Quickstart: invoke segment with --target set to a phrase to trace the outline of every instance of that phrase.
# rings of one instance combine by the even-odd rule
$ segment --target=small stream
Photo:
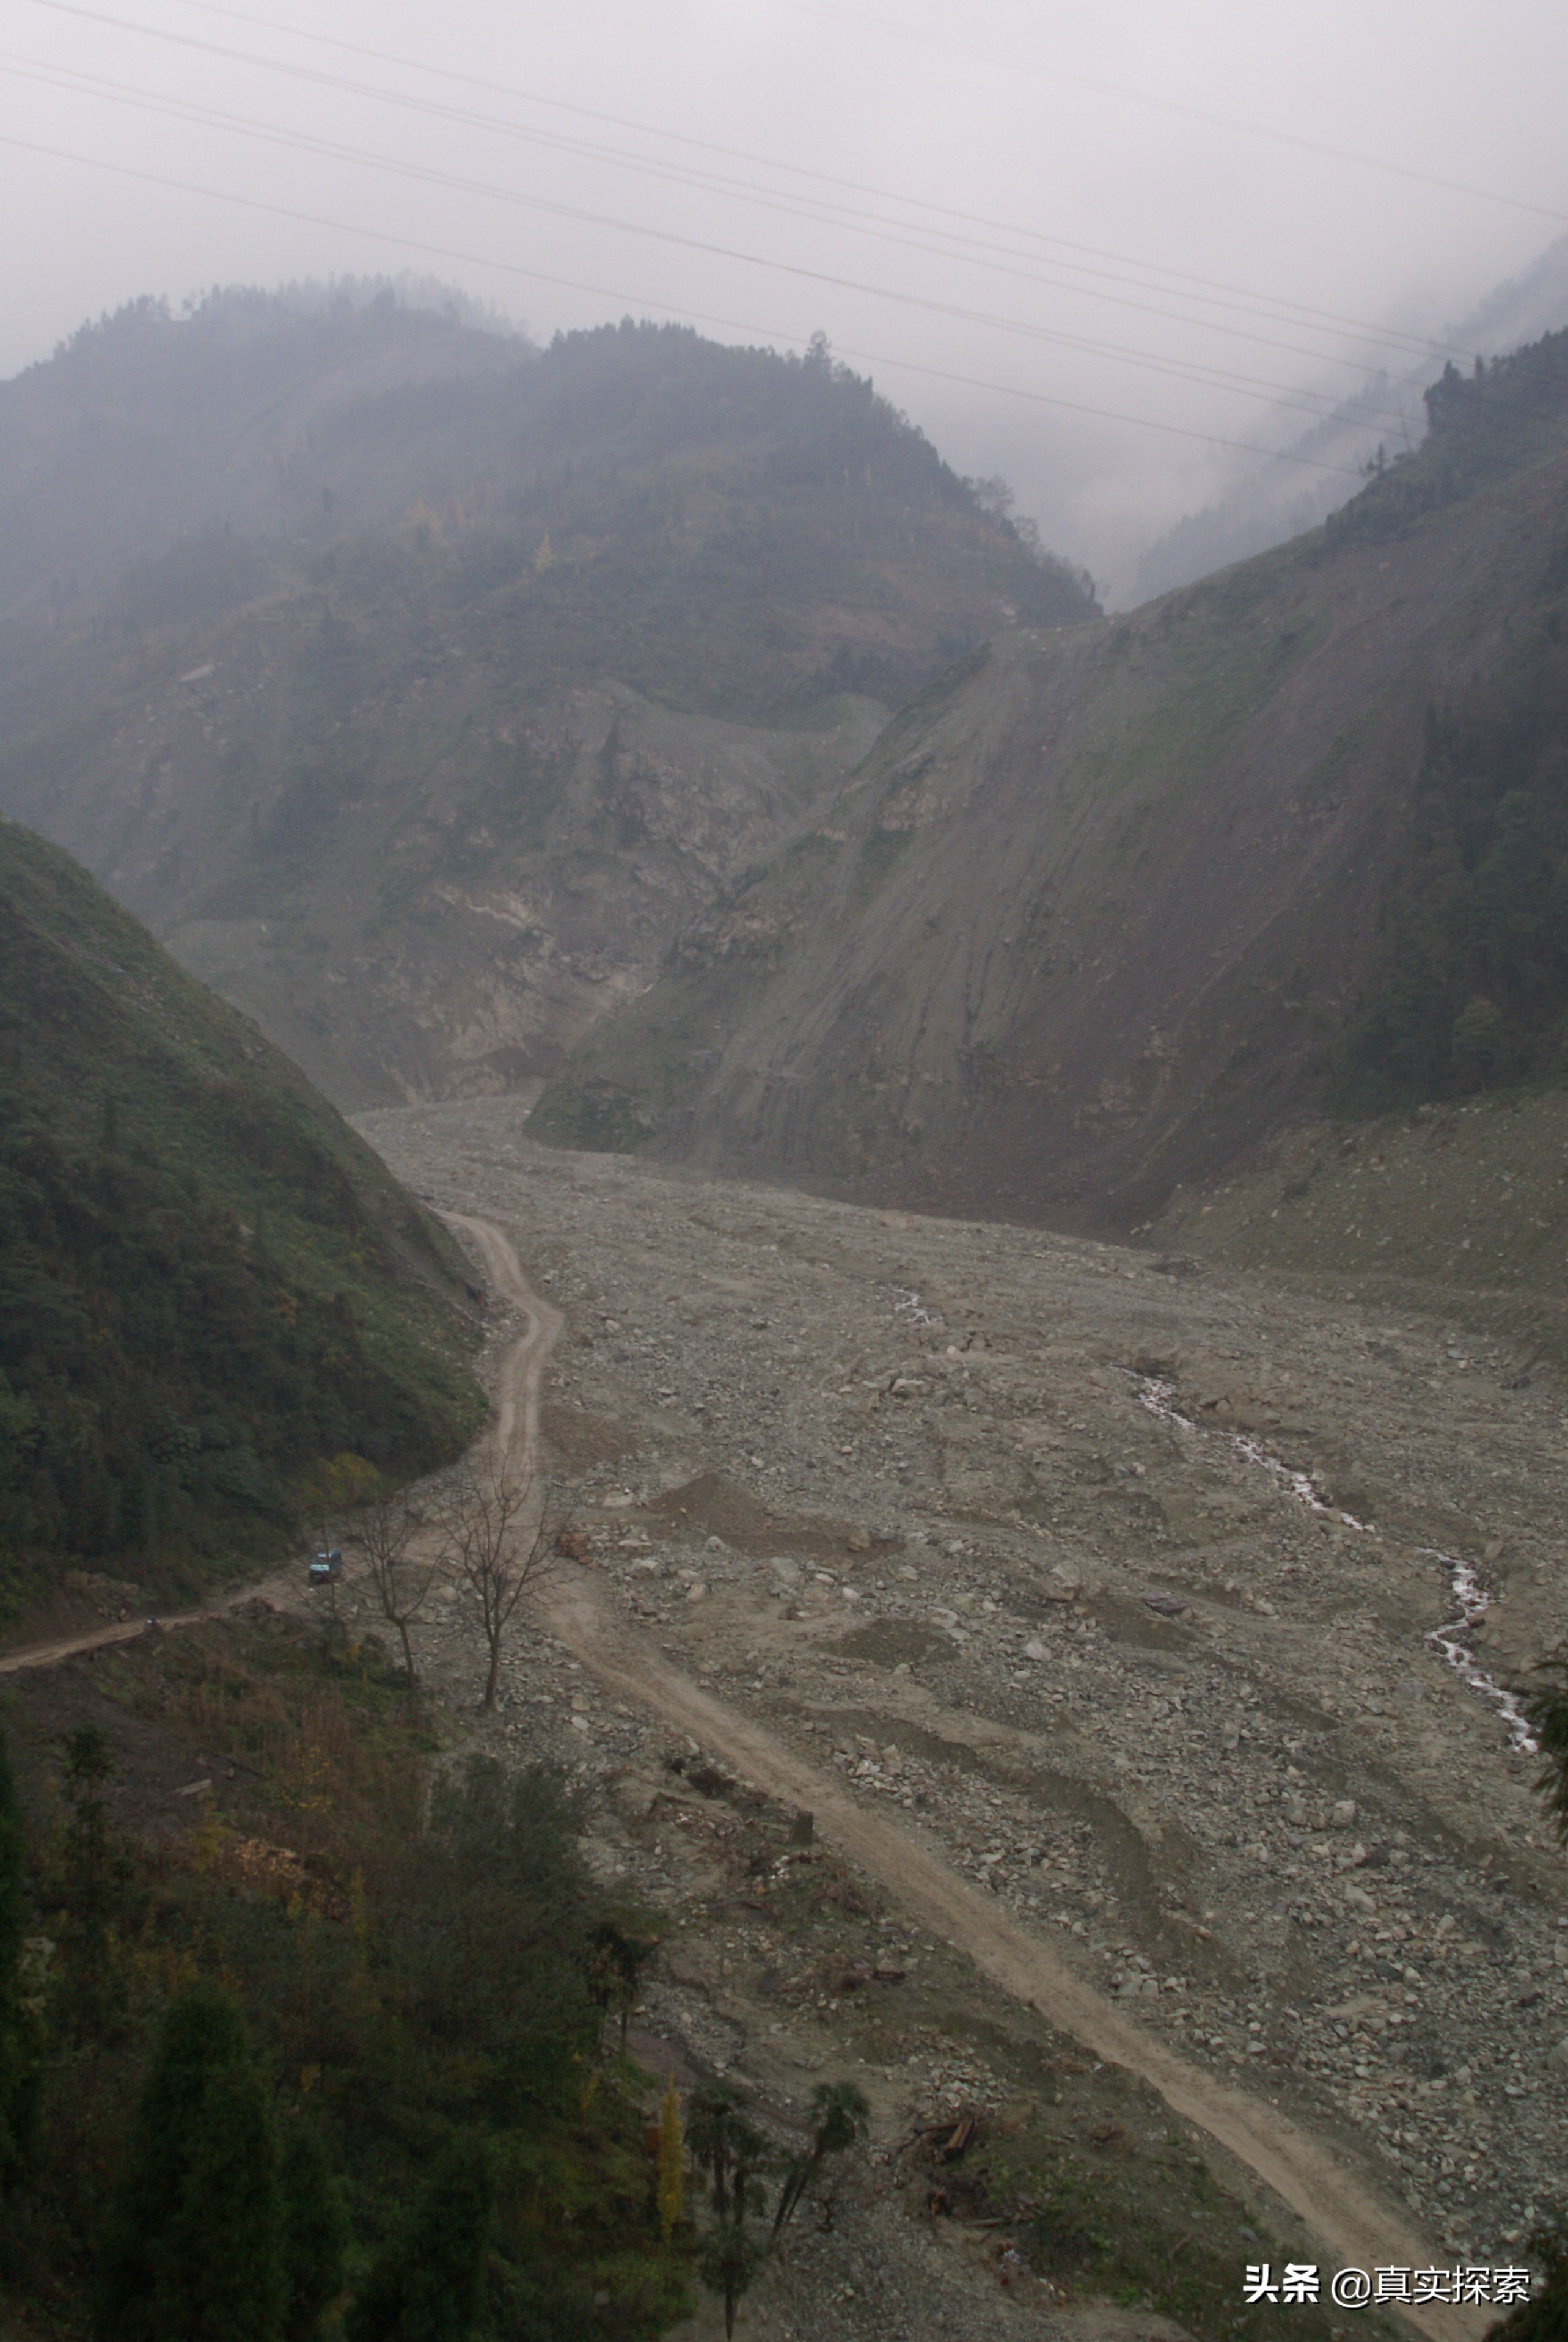
[[[1503,1722],[1513,1747],[1527,1755],[1539,1752],[1520,1697],[1497,1683],[1479,1664],[1470,1640],[1492,1603],[1475,1566],[1434,1548],[1421,1548],[1422,1555],[1441,1566],[1447,1575],[1455,1615],[1423,1636],[1473,1693],[1492,1706]],[[1328,1503],[1308,1474],[1292,1469],[1269,1453],[1255,1438],[1216,1426],[1211,1436],[1222,1437],[1242,1456],[1273,1477],[1306,1507],[1358,1534],[1369,1534],[1371,1525]],[[1203,1436],[1201,1428],[1174,1406],[1174,1386],[1166,1379],[1134,1376],[1140,1401],[1155,1418]]]
[[[915,1290],[895,1286],[892,1289],[900,1296],[894,1306],[894,1315],[907,1317],[912,1326],[932,1325],[935,1322],[933,1315],[924,1306],[921,1294]]]

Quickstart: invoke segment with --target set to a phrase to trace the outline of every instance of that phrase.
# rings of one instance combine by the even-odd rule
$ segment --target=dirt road
[[[769,1796],[812,1811],[822,1834],[874,1877],[928,1931],[938,1933],[1004,1988],[1096,2056],[1148,2081],[1174,2112],[1202,2127],[1291,2206],[1319,2238],[1326,2265],[1334,2267],[1432,2266],[1434,2249],[1364,2177],[1273,2108],[1183,2061],[1071,1972],[1049,1949],[932,1851],[916,1833],[865,1808],[771,1734],[709,1696],[668,1665],[651,1642],[614,1617],[590,1574],[564,1567],[544,1600],[552,1627],[609,1688],[695,1737]],[[453,1214],[448,1220],[474,1241],[494,1288],[523,1313],[526,1323],[503,1366],[495,1434],[501,1452],[527,1466],[537,1450],[539,1394],[548,1356],[562,1329],[562,1316],[531,1289],[510,1239],[493,1221]],[[1404,2312],[1412,2327],[1441,2342],[1481,2336],[1493,2323],[1489,2311],[1431,2306]]]
[[[83,1654],[130,1641],[147,1631],[148,1621],[140,1616],[134,1619],[117,1621],[67,1637],[22,1646],[0,1654],[0,1676],[52,1666]],[[186,1626],[221,1616],[242,1604],[262,1598],[278,1607],[296,1607],[301,1591],[301,1571],[283,1572],[236,1589],[219,1601],[187,1611],[156,1616],[155,1626],[159,1631]]]
[[[832,1776],[806,1763],[776,1736],[701,1689],[614,1613],[593,1575],[564,1566],[544,1600],[551,1626],[608,1689],[694,1737],[758,1787],[784,1804],[810,1809],[823,1835],[870,1875],[927,1931],[941,1936],[1009,1994],[1094,2054],[1150,2083],[1174,2112],[1200,2127],[1253,2172],[1307,2223],[1329,2267],[1432,2266],[1435,2251],[1364,2177],[1273,2107],[1223,2083],[1181,2057],[1074,1974],[990,1895],[969,1884],[914,1831],[855,1801]],[[493,1286],[524,1317],[523,1328],[502,1361],[491,1444],[525,1472],[537,1456],[541,1392],[550,1355],[563,1329],[563,1315],[530,1287],[510,1237],[491,1219],[453,1213],[444,1216],[474,1245]],[[84,1652],[125,1641],[145,1629],[135,1620],[0,1656],[0,1674],[52,1665]],[[1436,2342],[1473,2342],[1493,2322],[1488,2311],[1431,2306],[1404,2312],[1410,2325]],[[293,1582],[275,1579],[162,1624],[170,1627],[214,1616],[255,1594],[298,1595]]]

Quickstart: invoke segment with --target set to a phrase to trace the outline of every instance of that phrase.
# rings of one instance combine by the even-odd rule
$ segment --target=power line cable
[[[104,76],[15,59],[14,53],[0,51],[0,72],[51,87],[81,90],[167,118],[222,128],[294,151],[317,155],[546,214],[665,242],[909,306],[1015,334],[1055,346],[1104,358],[1202,387],[1267,399],[1272,406],[1323,422],[1333,419],[1335,407],[1304,403],[1314,395],[1293,385],[1187,360],[1162,360],[1153,354],[969,309],[918,295],[843,277],[588,210],[466,176],[272,125],[194,102],[145,92]],[[1361,420],[1403,426],[1407,419],[1401,412],[1362,403]]]
[[[974,225],[982,225],[1056,248],[1150,271],[1176,282],[1268,304],[1281,311],[1376,337],[1382,345],[1402,343],[1423,355],[1473,355],[1471,352],[1431,337],[1407,335],[1385,326],[1253,290],[1116,252],[1054,236],[1043,231],[934,203],[932,199],[826,173],[778,157],[769,157],[647,123],[504,85],[434,64],[301,27],[216,0],[180,0],[180,4],[199,13],[275,31],[285,35],[411,70],[620,128],[629,128],[680,145],[919,209]],[[69,9],[70,0],[36,0],[36,5]],[[1273,135],[1264,125],[1252,125],[1260,135]]]
[[[203,13],[249,25],[454,83],[622,128],[831,186],[926,211],[938,217],[985,227],[1065,253],[1077,253],[1167,278],[1177,295],[1314,330],[1332,329],[1366,338],[1384,352],[1399,345],[1423,356],[1472,354],[1450,345],[1291,301],[1284,295],[1264,295],[1094,246],[1079,244],[904,194],[670,131],[627,117],[606,114],[532,92],[513,88],[335,36],[302,30],[255,13],[215,5],[215,0],[183,0]],[[677,175],[668,164],[575,142],[495,116],[455,108],[338,76],[325,75],[275,58],[183,35],[83,5],[81,0],[34,0],[34,4],[55,15],[72,16],[375,100],[522,140],[585,154],[629,168],[674,178]],[[717,185],[781,208],[777,193],[707,175],[694,175],[684,184]],[[1137,284],[1140,279],[1118,277],[1078,261],[1056,259],[1052,265],[1117,284]],[[1321,361],[1354,365],[1358,362],[1323,353],[1307,353]],[[1203,324],[1213,331],[1233,330],[1183,315],[1180,322]],[[1110,298],[1079,285],[1072,288],[1093,297]],[[1165,290],[1145,280],[1144,290]],[[1005,248],[981,244],[981,250],[998,251]],[[867,232],[888,233],[880,223]],[[1144,304],[1123,302],[1121,305],[1142,307]]]
[[[181,194],[191,194],[272,216],[359,236],[426,257],[474,265],[614,303],[656,310],[666,316],[764,337],[766,341],[804,346],[806,336],[661,301],[541,270],[522,264],[289,206],[1,132],[0,145],[95,169]],[[1297,465],[1321,473],[1360,481],[1363,475],[1354,468],[1208,432],[1008,384],[994,382],[885,354],[844,346],[842,355],[855,361],[1087,416]]]
[[[917,30],[824,0],[778,0],[780,5],[801,14],[824,17],[914,45],[937,46],[1057,83],[1268,141],[1353,166],[1380,172],[1474,200],[1493,204],[1568,226],[1568,212],[1325,142],[1184,101],[1045,64],[1014,52],[995,49],[950,35]]]

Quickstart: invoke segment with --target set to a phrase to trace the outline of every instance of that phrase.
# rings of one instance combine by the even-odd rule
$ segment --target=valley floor
[[[1568,1630],[1560,1549],[1568,1480],[1568,1416],[1557,1380],[1424,1313],[1318,1301],[1265,1278],[1013,1227],[912,1218],[532,1146],[514,1100],[375,1113],[360,1124],[398,1174],[444,1208],[499,1224],[564,1324],[544,1385],[544,1433],[594,1563],[563,1577],[544,1632],[514,1632],[498,1737],[574,1763],[593,1793],[594,1862],[669,1917],[674,1930],[637,2019],[649,2050],[743,2077],[785,2115],[821,2074],[854,2076],[873,2097],[884,2157],[919,2125],[973,2104],[1105,2161],[1190,2167],[1201,2147],[1233,2199],[1279,2241],[1206,2236],[1243,2257],[1331,2258],[1326,2242],[1126,2072],[1117,2027],[1149,2043],[1146,2073],[1198,2076],[1212,2108],[1245,2105],[1362,2198],[1378,2260],[1506,2263],[1563,2185],[1568,2027],[1568,1872],[1531,1793],[1536,1768],[1492,1695],[1467,1683],[1429,1636],[1453,1616],[1453,1565],[1474,1563],[1493,1602],[1476,1651],[1487,1673],[1512,1680]],[[1021,2311],[1057,2331],[1062,2287],[1017,2276],[1000,2302],[1002,2236],[960,2221],[888,2222],[900,2166],[889,2161],[747,2308],[747,2330],[766,2338],[816,2326],[857,2342],[942,2330],[1017,2331]],[[1054,2027],[995,1957],[964,1948],[964,1914],[981,1896],[1004,1937],[1063,1982]],[[422,1635],[424,1663],[459,1697],[478,1683],[480,1648],[451,1611]],[[815,1874],[759,1817],[825,1777]],[[875,1857],[874,1817],[913,1850],[904,1881]],[[1106,2330],[1159,2331],[1158,2319],[1105,2310]],[[1419,2321],[1454,2334],[1487,2322],[1474,2312]],[[1291,1471],[1335,1500],[1315,1508]]]

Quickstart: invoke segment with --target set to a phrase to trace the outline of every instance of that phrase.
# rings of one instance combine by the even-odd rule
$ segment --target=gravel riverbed
[[[568,1324],[548,1374],[544,1430],[594,1563],[632,1619],[699,1681],[884,1801],[1187,2055],[1265,2096],[1367,2167],[1453,2257],[1505,2260],[1564,2179],[1562,2138],[1568,2063],[1568,1871],[1531,1792],[1537,1767],[1427,1637],[1453,1611],[1440,1553],[1472,1563],[1490,1603],[1474,1647],[1497,1682],[1518,1684],[1568,1628],[1562,1536],[1568,1469],[1563,1390],[1434,1307],[1397,1317],[1303,1286],[1017,1227],[921,1219],[534,1146],[513,1101],[367,1114],[360,1124],[403,1178],[443,1205],[500,1219]],[[644,1828],[669,1736],[609,1702],[564,1650],[514,1637],[501,1733],[567,1756],[599,1786],[605,1822],[594,1858],[654,1902],[691,1895],[691,1871],[663,1850],[690,1825]],[[780,2019],[715,1968],[687,2013],[714,2060],[787,2080]],[[910,2037],[886,2066],[913,2109],[1005,2097],[1011,2078]],[[479,1656],[454,1600],[419,1630],[429,1663],[455,1681]],[[794,2020],[835,1995],[784,1976],[764,1996]],[[1305,1504],[1287,1473],[1306,1473],[1329,1508]],[[1156,1378],[1181,1422],[1144,1403]]]

